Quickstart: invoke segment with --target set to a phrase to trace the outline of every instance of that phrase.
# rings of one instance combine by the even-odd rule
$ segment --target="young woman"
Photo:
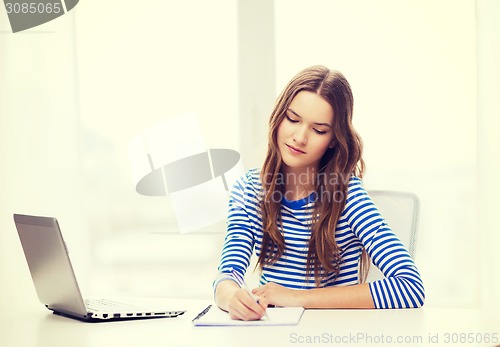
[[[227,311],[233,319],[251,320],[263,317],[267,304],[279,306],[301,306],[307,308],[405,308],[420,307],[424,302],[424,287],[418,271],[408,252],[386,223],[363,188],[361,179],[364,169],[361,140],[352,125],[353,98],[350,85],[342,74],[322,66],[313,66],[302,71],[291,80],[279,97],[270,118],[269,144],[266,159],[261,170],[250,170],[236,183],[231,194],[227,230],[217,278],[214,282],[215,299],[219,307]],[[233,270],[243,278],[254,250],[257,256],[260,273],[260,286],[252,290],[254,297],[238,285]],[[369,263],[369,256],[387,278],[370,283],[364,283]]]

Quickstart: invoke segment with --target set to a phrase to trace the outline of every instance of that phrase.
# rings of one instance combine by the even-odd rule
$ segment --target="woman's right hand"
[[[254,296],[244,289],[240,288],[236,283],[230,280],[226,280],[218,284],[216,291],[216,300],[219,307],[229,313],[231,319],[248,321],[251,320],[259,320],[266,314],[267,303],[265,299]]]

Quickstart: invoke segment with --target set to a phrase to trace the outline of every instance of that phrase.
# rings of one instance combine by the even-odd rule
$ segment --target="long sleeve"
[[[412,258],[402,243],[386,223],[363,187],[359,178],[350,183],[349,194],[343,214],[350,228],[362,243],[375,266],[379,268],[386,278],[369,283],[369,287],[376,308],[413,308],[423,306],[425,295],[423,282]]]
[[[221,255],[220,263],[218,268],[219,274],[213,284],[214,290],[221,281],[233,279],[230,273],[232,269],[240,273],[243,277],[249,264],[254,247],[254,234],[252,230],[252,219],[256,219],[255,210],[248,212],[248,199],[254,200],[255,196],[252,196],[246,189],[248,182],[248,176],[242,176],[236,183],[231,192],[229,203],[227,226],[227,230]]]

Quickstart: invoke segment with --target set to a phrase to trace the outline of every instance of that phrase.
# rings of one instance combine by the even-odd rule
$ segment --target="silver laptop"
[[[14,219],[39,300],[50,310],[58,314],[92,322],[101,321],[169,317],[175,317],[183,314],[186,310],[172,310],[144,308],[104,299],[94,300],[83,300],[65,244],[56,218],[14,214]]]

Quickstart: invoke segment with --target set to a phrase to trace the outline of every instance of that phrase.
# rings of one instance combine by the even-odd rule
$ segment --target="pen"
[[[255,297],[246,284],[243,277],[236,271],[233,269],[231,269],[231,273],[239,286],[250,294],[250,295],[259,305],[259,301],[258,298]],[[264,315],[264,318],[265,316],[268,320],[269,318],[266,311]]]
[[[211,309],[212,305],[209,305],[202,311],[192,320],[193,322],[201,318],[202,317]]]

